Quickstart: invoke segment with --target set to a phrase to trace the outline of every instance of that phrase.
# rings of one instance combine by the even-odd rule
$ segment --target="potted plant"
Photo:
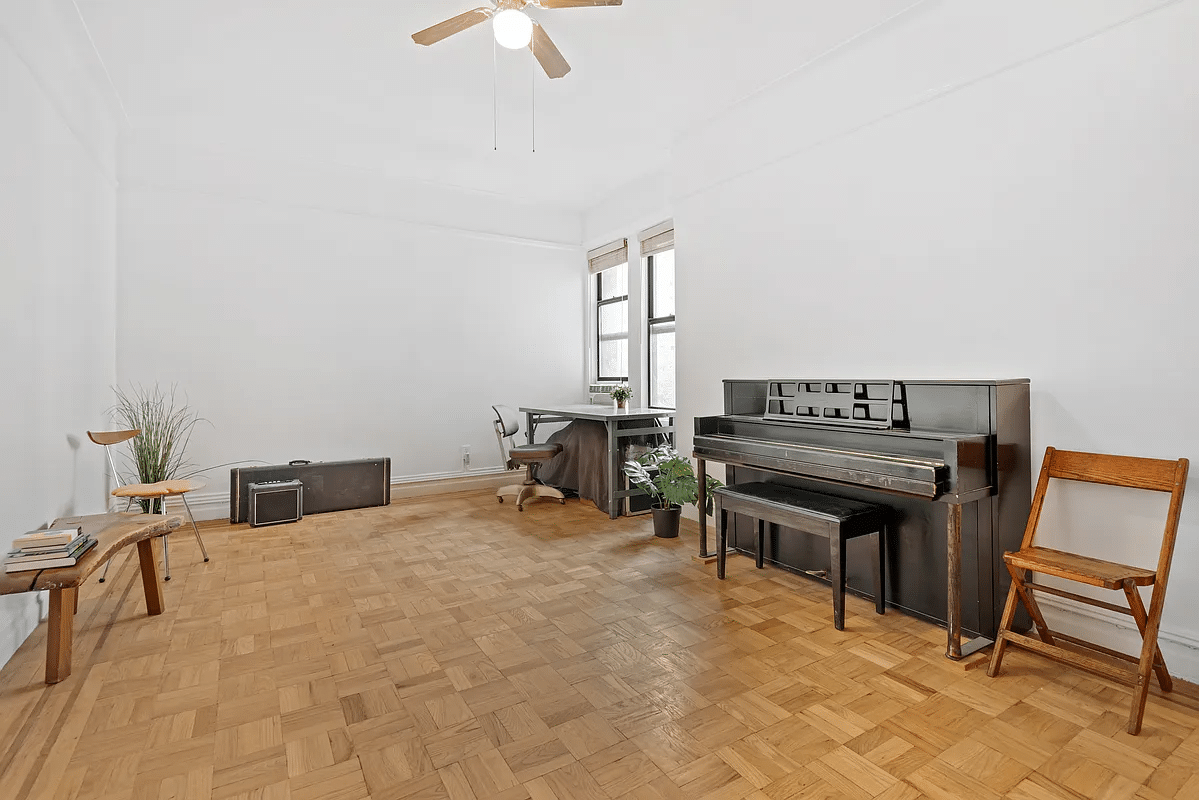
[[[635,460],[626,461],[623,470],[633,485],[651,495],[655,536],[662,538],[674,538],[678,536],[682,504],[698,505],[699,483],[690,460],[683,457],[670,445],[663,445],[649,451]],[[710,514],[713,506],[712,490],[723,484],[711,476],[707,476],[705,484],[705,506],[701,513]]]
[[[140,430],[141,434],[129,441],[131,473],[123,478],[124,483],[151,483],[189,476],[196,472],[181,475],[181,471],[191,466],[185,460],[185,452],[194,428],[201,419],[188,404],[177,399],[174,387],[166,393],[156,385],[150,388],[134,385],[128,391],[113,387],[117,400],[111,412],[115,422],[123,427]],[[139,500],[145,513],[163,513],[163,498]]]
[[[632,395],[632,390],[626,385],[621,384],[615,387],[610,391],[610,395],[613,399],[617,409],[622,409],[626,407],[627,401]]]

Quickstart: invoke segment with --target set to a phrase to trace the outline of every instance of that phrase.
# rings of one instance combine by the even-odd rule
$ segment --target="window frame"
[[[659,317],[652,317],[655,308],[654,299],[654,279],[655,257],[664,252],[674,252],[674,247],[663,250],[645,256],[646,266],[645,270],[646,276],[646,340],[645,351],[647,402],[649,408],[677,409],[677,394],[674,406],[661,406],[653,405],[650,401],[654,396],[654,376],[652,352],[653,348],[653,334],[655,325],[676,324],[676,314]],[[677,391],[677,357],[675,366]],[[676,286],[677,284],[677,265],[676,267]]]
[[[596,383],[618,383],[627,384],[629,380],[629,360],[628,345],[630,338],[629,323],[629,305],[628,274],[629,266],[627,260],[623,263],[595,272],[595,302],[594,306],[595,320],[595,366]],[[606,341],[617,341],[622,338],[626,342],[625,359],[625,376],[607,376],[602,374],[601,344],[605,339],[601,330],[601,309],[606,306],[621,303],[625,303],[625,331],[623,337],[608,336]],[[621,267],[625,268],[625,294],[604,299],[603,282],[603,273]]]

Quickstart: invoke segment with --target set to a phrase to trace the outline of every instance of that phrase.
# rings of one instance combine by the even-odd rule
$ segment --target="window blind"
[[[674,248],[674,229],[673,220],[668,220],[643,231],[639,235],[641,256],[644,257]]]
[[[627,239],[621,239],[591,250],[587,254],[590,274],[594,274],[618,265],[628,262],[628,250]]]

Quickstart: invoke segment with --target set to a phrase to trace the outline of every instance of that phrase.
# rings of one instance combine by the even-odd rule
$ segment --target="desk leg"
[[[607,490],[608,496],[608,503],[610,519],[615,519],[621,514],[616,500],[617,484],[617,477],[620,473],[617,464],[619,452],[617,433],[617,419],[610,419],[606,422],[608,446],[607,470],[608,484]]]
[[[51,589],[49,595],[49,625],[47,645],[45,683],[54,684],[66,679],[71,673],[74,610],[77,592],[77,586],[58,589]]]
[[[526,412],[526,436],[528,444],[534,444],[535,428],[535,415],[530,412]]]
[[[137,544],[140,567],[148,614],[152,616],[162,614],[164,609],[164,601],[161,583],[159,579],[153,544],[154,539],[142,539]]]

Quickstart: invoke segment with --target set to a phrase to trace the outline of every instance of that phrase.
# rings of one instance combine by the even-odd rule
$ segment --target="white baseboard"
[[[28,636],[36,629],[46,604],[43,599],[44,591],[0,596],[0,666],[6,663],[15,653]]]
[[[1141,637],[1132,618],[1103,609],[1082,605],[1041,593],[1036,598],[1051,629],[1087,640],[1132,655],[1139,655],[1141,647]],[[1158,645],[1172,675],[1191,682],[1199,683],[1199,638],[1189,634],[1171,631],[1161,628],[1158,637]]]
[[[499,488],[505,484],[523,481],[523,471],[510,471],[497,468],[485,470],[393,477],[390,485],[392,501],[415,497]],[[187,502],[197,521],[229,519],[229,491],[189,492]],[[183,502],[177,498],[169,498],[166,510],[172,513],[183,513]],[[125,504],[113,505],[113,510],[124,510]]]
[[[467,473],[454,473],[438,475],[412,477],[391,481],[391,500],[472,491],[495,490],[507,484],[521,482],[525,476],[523,471],[509,471],[497,469],[474,471]]]

